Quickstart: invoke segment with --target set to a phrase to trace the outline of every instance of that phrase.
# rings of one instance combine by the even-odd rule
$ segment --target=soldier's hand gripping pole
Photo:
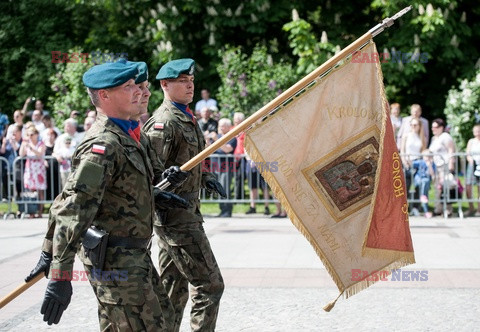
[[[44,277],[44,273],[40,273],[32,279],[31,280],[20,285],[11,292],[5,296],[5,297],[0,300],[0,309],[2,308],[18,296]]]
[[[189,174],[189,173],[181,169],[180,167],[176,166],[172,166],[163,172],[162,176],[163,180],[154,187],[156,187],[163,191],[167,189],[170,185],[173,189],[179,186],[184,183],[184,181],[188,178]]]

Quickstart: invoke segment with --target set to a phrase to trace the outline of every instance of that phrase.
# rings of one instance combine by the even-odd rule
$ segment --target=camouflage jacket
[[[53,251],[53,260],[50,270],[71,271],[73,266],[74,257],[80,246],[84,233],[91,224],[115,236],[142,238],[148,238],[152,235],[154,214],[153,192],[151,182],[154,174],[149,158],[149,153],[143,143],[139,145],[104,115],[99,113],[96,121],[76,150],[72,158],[72,172],[62,192],[53,203],[50,211],[49,228],[42,248],[46,251]],[[50,236],[54,228],[53,240]]]
[[[181,166],[191,159],[205,148],[205,142],[203,134],[198,124],[194,124],[191,119],[168,100],[164,100],[161,106],[157,109],[149,120],[144,125],[142,129],[148,136],[152,147],[161,163],[167,168],[171,166]],[[205,182],[211,178],[216,178],[212,173],[202,172],[201,163],[189,171],[192,172],[183,185],[177,188],[173,191],[189,201],[192,207],[188,209],[170,209],[164,213],[162,220],[162,224],[171,225],[188,223],[193,222],[203,222],[203,218],[200,212],[199,190],[205,186]]]

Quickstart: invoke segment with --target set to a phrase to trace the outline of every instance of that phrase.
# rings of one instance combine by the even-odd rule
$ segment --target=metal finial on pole
[[[384,29],[389,27],[393,25],[395,20],[399,18],[409,11],[411,10],[412,6],[408,6],[395,14],[393,17],[384,19],[383,21],[368,31],[372,34],[372,38],[384,31]]]

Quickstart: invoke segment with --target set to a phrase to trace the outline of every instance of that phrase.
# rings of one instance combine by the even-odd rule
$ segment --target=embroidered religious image
[[[372,131],[367,135],[363,135],[362,139],[356,139],[348,142],[314,164],[305,170],[304,173],[315,191],[321,199],[329,212],[337,222],[370,203],[370,196],[373,194],[375,186],[375,179],[379,154],[379,142]]]
[[[378,144],[373,136],[369,139],[361,143],[322,168],[314,173],[329,195],[339,210],[342,211],[373,193],[378,154]]]

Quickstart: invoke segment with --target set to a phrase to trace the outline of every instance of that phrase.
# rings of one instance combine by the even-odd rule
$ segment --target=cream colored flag
[[[311,243],[342,294],[347,297],[356,293],[383,277],[392,270],[415,262],[409,226],[404,177],[390,122],[379,63],[353,63],[347,59],[328,74],[305,87],[304,91],[261,123],[246,132],[246,149],[254,161],[264,163],[278,162],[278,172],[263,169],[262,174],[287,212],[293,223]],[[375,43],[371,42],[360,51],[367,54],[376,53]],[[328,312],[333,306],[334,302],[325,308]]]

